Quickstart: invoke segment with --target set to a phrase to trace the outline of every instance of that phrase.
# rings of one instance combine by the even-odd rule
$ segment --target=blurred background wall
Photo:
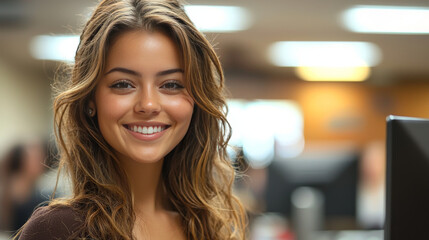
[[[295,153],[287,156],[275,153],[269,155],[267,164],[252,164],[241,139],[235,142],[239,150],[234,156],[243,155],[249,165],[245,172],[247,177],[237,183],[237,191],[249,209],[252,221],[253,236],[259,236],[258,225],[279,232],[278,237],[273,233],[270,238],[252,237],[256,239],[292,239],[299,234],[299,218],[294,215],[292,209],[299,210],[292,201],[293,190],[306,186],[312,186],[311,191],[302,191],[296,196],[308,196],[302,199],[318,199],[318,192],[325,196],[322,208],[327,216],[337,216],[333,221],[322,220],[313,224],[315,229],[354,230],[382,229],[383,223],[383,196],[384,162],[385,120],[389,114],[429,118],[429,69],[427,60],[429,55],[429,33],[365,32],[350,30],[347,25],[346,12],[355,7],[376,5],[402,7],[415,7],[427,11],[429,7],[429,2],[415,0],[407,1],[388,0],[378,1],[323,1],[311,0],[297,1],[269,0],[226,1],[188,0],[189,5],[219,5],[240,7],[242,12],[234,13],[238,20],[230,19],[218,13],[213,16],[204,15],[203,20],[210,22],[221,22],[225,18],[228,27],[234,26],[236,20],[240,30],[210,30],[201,28],[214,45],[223,65],[230,99],[237,100],[247,109],[245,104],[266,100],[285,101],[291,109],[297,109],[292,117],[303,120],[295,126],[303,130],[298,145],[287,148]],[[4,162],[11,149],[18,144],[26,144],[36,139],[46,141],[52,138],[52,97],[51,86],[56,72],[64,61],[44,59],[36,54],[35,45],[39,50],[43,47],[38,44],[37,36],[66,36],[77,34],[97,1],[91,0],[2,0],[0,5],[0,158]],[[301,42],[320,41],[366,42],[376,46],[378,59],[362,66],[369,72],[361,81],[348,82],[344,79],[321,81],[306,81],[298,65],[276,66],[270,56],[270,50],[277,41]],[[259,107],[257,112],[248,113],[260,122],[251,132],[270,124],[273,117],[269,111],[283,111]],[[283,124],[276,122],[271,136],[263,135],[272,142],[269,152],[283,148],[275,135]],[[351,201],[345,211],[330,209],[330,201],[341,201],[341,189],[345,189],[343,201]],[[415,24],[412,17],[403,17],[396,14],[394,25]],[[347,182],[341,175],[351,176],[349,185],[335,185],[334,181]],[[73,51],[75,42],[71,41],[59,48]],[[338,179],[326,180],[320,172],[333,176],[338,171]],[[429,19],[419,21],[424,29],[429,29]],[[288,125],[289,117],[285,114],[284,125]],[[334,189],[340,189],[340,197],[335,193]],[[378,202],[369,208],[370,202]],[[325,54],[327,62],[330,54]]]

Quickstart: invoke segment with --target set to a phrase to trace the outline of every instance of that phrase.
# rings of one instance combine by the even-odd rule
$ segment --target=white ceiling
[[[207,34],[216,46],[227,73],[233,75],[235,74],[267,79],[296,79],[291,68],[280,68],[272,66],[267,60],[266,51],[271,42],[284,40],[307,41],[317,40],[322,41],[369,41],[379,46],[383,55],[381,63],[373,69],[369,82],[390,82],[395,80],[422,79],[429,79],[429,35],[398,35],[362,34],[349,32],[342,28],[339,18],[341,12],[351,6],[364,4],[429,6],[429,0],[400,0],[354,1],[334,0],[329,1],[311,0],[302,0],[298,1],[290,0],[219,0],[215,1],[201,0],[187,0],[192,4],[207,4],[243,6],[249,10],[253,18],[253,24],[251,28],[242,32],[229,33]],[[57,34],[78,33],[79,28],[82,24],[84,17],[98,1],[92,0],[1,0],[0,6],[0,58],[20,67],[35,69],[51,64],[32,59],[29,52],[29,43],[32,37],[39,34]]]

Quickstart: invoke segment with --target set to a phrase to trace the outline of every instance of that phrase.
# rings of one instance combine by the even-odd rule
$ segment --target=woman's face
[[[113,148],[121,161],[128,160],[144,163],[156,162],[164,158],[183,138],[189,127],[193,111],[194,102],[186,90],[183,70],[176,45],[171,39],[161,32],[131,31],[122,34],[117,37],[109,49],[107,59],[105,71],[98,84],[95,93],[95,102],[91,102],[90,106],[95,107],[100,130],[104,138]]]

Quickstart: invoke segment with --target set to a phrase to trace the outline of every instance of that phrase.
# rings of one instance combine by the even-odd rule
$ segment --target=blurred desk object
[[[320,230],[322,230],[324,221],[324,197],[322,193],[318,190],[313,188],[307,187],[300,187],[295,190],[292,194],[292,213],[294,225],[294,231],[296,236],[298,240],[310,240],[314,239],[314,233]]]
[[[384,238],[384,231],[382,230],[374,230],[372,231],[321,231],[316,233],[315,236],[314,240],[383,240]]]
[[[294,233],[294,230],[287,219],[280,215],[275,213],[266,213],[255,218],[250,227],[250,240],[301,240],[302,238],[312,236],[308,240],[384,240],[384,230],[361,230],[329,231],[315,231],[311,234],[300,237]]]

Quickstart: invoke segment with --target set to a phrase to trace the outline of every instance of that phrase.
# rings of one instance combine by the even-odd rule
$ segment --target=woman
[[[73,184],[73,197],[68,200],[55,200],[47,207],[37,209],[20,234],[20,239],[74,239],[78,238],[97,239],[244,239],[245,218],[243,209],[231,190],[235,173],[226,154],[228,124],[224,116],[225,102],[223,95],[223,77],[221,67],[214,50],[201,33],[197,31],[176,0],[104,0],[97,7],[83,30],[71,76],[66,86],[57,96],[54,103],[56,130],[61,152],[61,165],[67,169]]]

